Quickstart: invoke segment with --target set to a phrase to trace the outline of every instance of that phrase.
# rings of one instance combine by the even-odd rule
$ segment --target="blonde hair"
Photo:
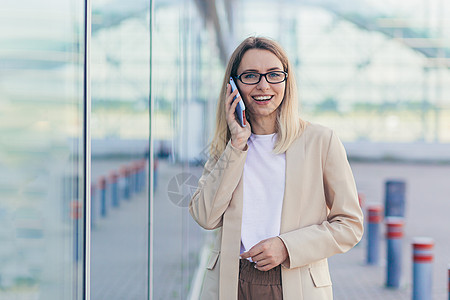
[[[293,69],[284,50],[278,43],[270,39],[262,37],[248,37],[235,49],[230,58],[225,73],[221,90],[217,105],[215,133],[211,143],[210,154],[217,158],[221,155],[231,137],[230,131],[227,125],[225,109],[226,89],[230,76],[237,76],[237,70],[246,51],[250,49],[256,49],[267,50],[273,53],[281,62],[285,71],[288,73],[283,101],[277,109],[276,130],[278,137],[273,151],[276,155],[285,152],[296,138],[301,135],[305,126],[305,122],[298,117],[298,108],[297,87]]]

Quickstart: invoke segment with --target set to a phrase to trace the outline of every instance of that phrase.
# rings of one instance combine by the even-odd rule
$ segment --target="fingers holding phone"
[[[231,133],[231,138],[233,146],[237,148],[242,150],[245,148],[247,141],[251,134],[251,129],[250,125],[245,118],[245,107],[242,99],[237,88],[233,90],[231,84],[227,84],[227,94],[225,106],[226,106],[226,117],[227,123]],[[241,119],[239,118],[239,114],[241,114]],[[239,103],[242,105],[239,107]]]
[[[245,105],[240,96],[239,91],[238,93],[233,99],[233,103],[236,102],[235,111],[237,118],[237,120],[241,126],[241,127],[245,127],[246,126],[245,109]],[[229,82],[230,83],[232,92],[238,90],[237,86],[233,78],[231,76]],[[241,99],[236,99],[239,97]]]

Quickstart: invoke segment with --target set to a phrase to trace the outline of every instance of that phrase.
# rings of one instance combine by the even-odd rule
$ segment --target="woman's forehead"
[[[283,66],[282,63],[278,57],[270,51],[261,49],[250,49],[246,51],[241,60],[240,64],[238,68],[238,73],[250,70],[258,71],[259,72],[263,72],[277,68],[278,69],[283,70]]]

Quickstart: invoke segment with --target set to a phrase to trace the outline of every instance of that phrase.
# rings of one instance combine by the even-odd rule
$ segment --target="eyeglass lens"
[[[239,78],[243,83],[248,84],[255,84],[260,82],[262,76],[264,76],[269,83],[278,83],[283,82],[286,78],[286,73],[279,71],[273,71],[275,72],[271,72],[264,74],[262,74],[254,72],[250,72],[244,73],[239,76]]]

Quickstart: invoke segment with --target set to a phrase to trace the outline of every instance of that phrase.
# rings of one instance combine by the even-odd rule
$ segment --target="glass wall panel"
[[[153,209],[152,220],[153,227],[152,278],[152,299],[187,299],[192,289],[192,284],[205,238],[204,231],[192,220],[187,208],[190,196],[194,191],[204,163],[208,156],[208,144],[215,119],[215,106],[223,76],[223,67],[213,20],[207,18],[214,17],[208,10],[208,5],[215,1],[158,1],[154,2],[154,25],[152,39],[152,96],[153,100],[152,119],[152,135],[155,166],[154,173]]]
[[[26,0],[2,1],[0,12],[0,206],[0,299],[82,299],[84,278],[84,219],[84,140],[83,135],[84,121],[84,42],[85,36],[84,1],[66,0],[43,0],[38,2]]]
[[[366,143],[374,148],[372,143],[386,143],[389,147],[399,142],[438,145],[450,142],[450,86],[446,84],[450,78],[450,62],[449,25],[450,6],[441,0],[385,1],[273,1],[259,0],[171,1],[155,0],[154,5],[154,25],[152,39],[152,135],[154,159],[154,182],[152,214],[152,226],[151,294],[154,299],[195,299],[203,275],[205,251],[211,244],[211,235],[200,229],[190,216],[187,207],[191,194],[195,190],[205,161],[208,157],[208,145],[214,125],[216,104],[225,64],[231,51],[245,38],[252,35],[270,37],[280,42],[294,63],[302,106],[301,117],[334,128],[345,143]]]
[[[92,220],[91,241],[91,299],[147,299],[148,294],[149,194],[148,181],[149,125],[150,53],[150,1],[134,0],[125,2],[92,0],[91,83],[92,110],[91,117],[92,160],[91,177],[92,204],[91,209]]]

